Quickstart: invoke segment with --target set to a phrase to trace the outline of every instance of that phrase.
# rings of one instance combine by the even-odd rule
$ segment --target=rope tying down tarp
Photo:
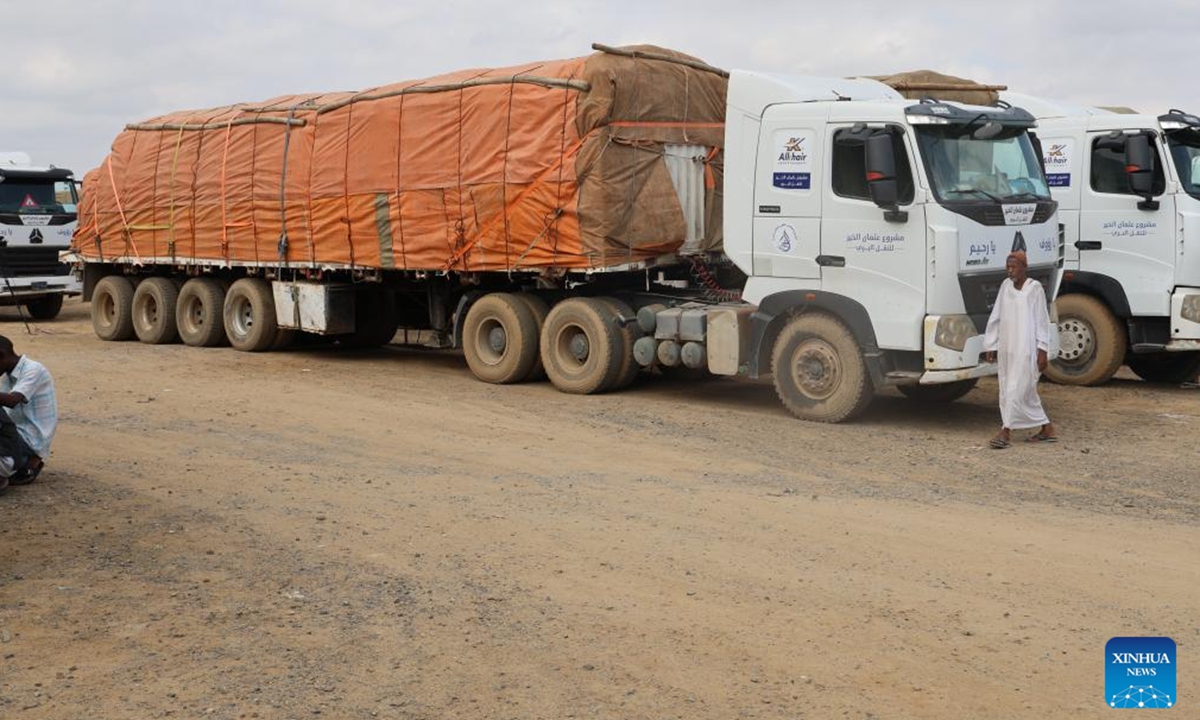
[[[110,185],[122,224],[127,245],[132,247],[135,259],[134,264],[139,267],[143,264],[135,242],[132,237],[131,229],[127,220],[115,181],[115,177],[113,173],[111,155],[106,160],[107,173],[110,180]]]
[[[188,131],[201,131],[226,127],[227,123],[211,123],[206,122],[201,124],[179,123],[169,123],[153,124],[149,123],[127,124],[124,129],[134,131],[170,131],[177,130],[181,132]],[[294,118],[279,118],[267,116],[269,117],[240,118],[230,121],[228,125],[237,126],[255,124],[284,124],[290,126],[303,126],[307,124],[307,120]]]
[[[385,99],[410,94],[423,94],[460,91],[470,88],[491,85],[520,84],[531,84],[549,88],[562,87],[582,92],[590,91],[590,83],[569,79],[528,76],[521,74],[496,77],[482,77],[483,73],[473,78],[462,82],[437,85],[419,84],[388,91],[363,93],[317,107],[315,111],[319,115],[334,111],[355,103]]]
[[[287,220],[286,188],[289,152],[291,140],[291,131],[293,126],[290,122],[286,127],[285,133],[279,192],[281,223],[281,231],[277,246],[277,254],[282,269],[286,268],[288,248]],[[289,119],[294,119],[295,105],[289,111]]]

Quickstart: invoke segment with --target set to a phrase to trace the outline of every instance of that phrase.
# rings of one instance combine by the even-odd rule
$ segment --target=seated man
[[[15,425],[18,436],[28,451],[28,457],[23,457],[20,448],[5,448],[5,431],[0,420],[0,476],[4,469],[4,458],[12,458],[14,463],[9,480],[10,484],[25,484],[33,481],[40,472],[48,455],[57,424],[57,406],[53,380],[49,372],[41,363],[15,353],[12,342],[6,337],[0,336],[0,391],[0,405],[7,409],[7,415]]]

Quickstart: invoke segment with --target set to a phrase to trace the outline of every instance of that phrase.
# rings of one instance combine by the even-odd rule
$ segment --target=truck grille
[[[64,276],[70,273],[69,266],[58,261],[60,248],[22,247],[0,247],[0,274],[10,277],[33,276]]]

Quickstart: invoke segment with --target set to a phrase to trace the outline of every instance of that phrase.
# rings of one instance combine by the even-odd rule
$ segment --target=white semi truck
[[[21,305],[36,319],[52,319],[58,315],[65,296],[81,294],[81,283],[72,275],[70,266],[60,261],[60,254],[69,249],[76,226],[77,193],[72,171],[63,168],[33,166],[28,154],[16,152],[0,152],[0,286],[0,305]]]
[[[1038,119],[1037,135],[1043,149],[1046,173],[1065,231],[1065,273],[1057,302],[1060,354],[1046,372],[1051,379],[1065,384],[1094,385],[1106,382],[1124,363],[1146,381],[1177,383],[1195,379],[1200,369],[1200,117],[1176,110],[1158,117],[1074,106],[1008,92],[1003,98],[1032,112]]]
[[[1063,254],[1056,211],[1030,132],[1036,120],[1023,109],[908,100],[875,80],[799,77],[735,71],[728,76],[723,155],[723,252],[686,257],[680,251],[628,266],[554,272],[471,272],[349,267],[326,262],[302,276],[266,258],[260,266],[186,256],[186,227],[175,229],[169,257],[154,257],[123,255],[112,239],[81,233],[76,245],[97,247],[97,256],[78,255],[101,338],[212,345],[224,340],[243,350],[277,349],[299,329],[354,338],[390,339],[398,326],[427,328],[463,350],[472,372],[485,382],[508,383],[545,375],[562,391],[577,393],[605,392],[626,386],[644,366],[687,366],[720,375],[756,377],[772,374],[782,404],[800,418],[830,422],[849,420],[864,410],[878,388],[891,385],[912,397],[935,401],[956,400],[996,368],[980,361],[985,323],[1005,274],[1005,258],[1014,248],[1027,251],[1031,273],[1052,297],[1060,279]],[[685,202],[690,187],[705,188],[703,164],[722,148],[668,148],[664,154],[685,216],[701,224],[705,205]],[[396,293],[396,306],[363,295],[363,279]],[[205,126],[163,126],[169,140]],[[285,122],[298,124],[309,117],[304,106],[289,110]],[[364,307],[388,308],[381,323],[364,314]],[[121,183],[110,167],[97,183]],[[288,131],[282,121],[256,132]],[[222,120],[216,131],[227,134],[235,120]],[[688,161],[675,173],[671,153]],[[533,247],[538,237],[513,242]]]

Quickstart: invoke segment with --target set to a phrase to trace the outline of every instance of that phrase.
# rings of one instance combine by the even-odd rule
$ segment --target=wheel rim
[[[806,396],[815,400],[825,400],[832,396],[840,383],[843,372],[841,362],[837,352],[830,344],[820,338],[808,338],[797,347],[791,366],[792,377],[797,388]]]
[[[503,361],[507,348],[507,333],[503,325],[495,317],[490,317],[481,322],[475,336],[475,344],[476,352],[481,360],[488,365],[496,365]]]
[[[158,319],[158,304],[155,298],[151,295],[144,295],[139,304],[139,318],[144,327],[153,327],[157,325]]]
[[[253,319],[253,306],[249,299],[243,296],[240,296],[234,299],[231,307],[232,311],[231,315],[232,325],[235,334],[240,337],[247,337],[252,331],[254,322]]]
[[[100,313],[102,324],[107,327],[116,323],[116,302],[114,296],[110,294],[106,294],[101,298],[100,309]]]
[[[1079,317],[1070,317],[1059,321],[1059,361],[1068,365],[1080,365],[1085,363],[1093,356],[1095,345],[1095,332],[1091,324]]]
[[[204,322],[203,313],[204,310],[203,305],[198,298],[193,296],[185,299],[182,315],[186,325],[191,329],[198,329],[203,326]]]
[[[564,327],[557,334],[554,347],[557,355],[566,370],[576,372],[583,370],[590,356],[590,341],[585,330],[580,326],[572,324]]]

